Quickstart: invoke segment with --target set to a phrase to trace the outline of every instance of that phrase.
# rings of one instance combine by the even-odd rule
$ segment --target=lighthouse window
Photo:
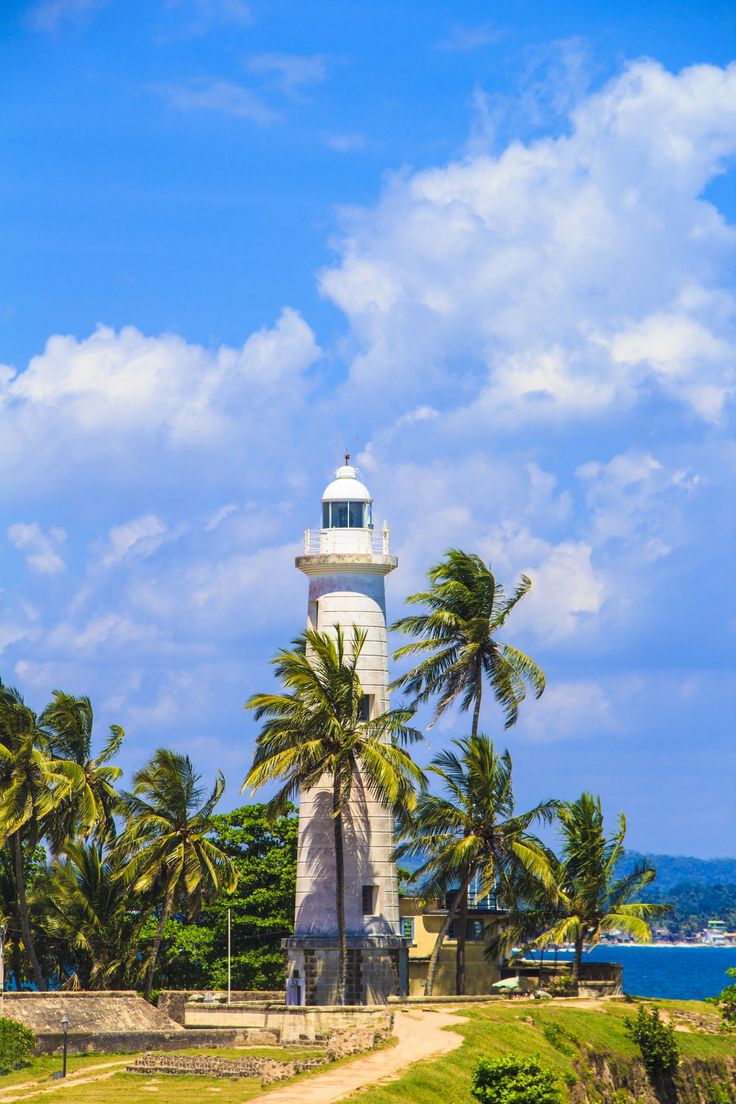
[[[372,508],[371,503],[358,501],[347,501],[343,502],[325,502],[322,506],[322,528],[372,528]]]
[[[364,915],[375,915],[377,902],[378,887],[371,885],[363,885],[362,890],[362,910]]]

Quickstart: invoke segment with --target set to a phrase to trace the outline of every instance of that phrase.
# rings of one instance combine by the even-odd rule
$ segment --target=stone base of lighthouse
[[[408,954],[405,941],[397,935],[348,935],[346,1005],[385,1005],[390,996],[406,995],[408,991]],[[307,1005],[334,1005],[339,1003],[337,990],[339,959],[338,939],[333,936],[303,936],[295,935],[284,941],[287,957],[287,978],[303,980],[303,1002]]]

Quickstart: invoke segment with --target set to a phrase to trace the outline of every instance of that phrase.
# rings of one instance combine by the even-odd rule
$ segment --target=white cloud
[[[345,211],[339,263],[321,273],[321,290],[349,316],[353,351],[349,395],[371,404],[417,404],[432,392],[435,404],[457,405],[459,428],[602,415],[613,405],[625,410],[654,390],[692,409],[704,420],[717,420],[734,388],[733,364],[736,345],[732,294],[726,290],[736,234],[701,192],[736,149],[736,67],[696,66],[673,76],[652,60],[634,63],[599,93],[581,98],[571,114],[569,133],[528,143],[513,142],[497,156],[477,150],[447,166],[391,177],[376,208]]]
[[[53,527],[46,533],[37,522],[29,523],[18,522],[8,526],[8,537],[13,546],[24,554],[28,565],[33,570],[42,574],[57,574],[65,569],[65,562],[58,550],[66,538],[65,530]]]
[[[621,731],[622,723],[615,715],[606,690],[596,680],[560,680],[547,687],[541,698],[523,711],[518,727],[519,735],[537,743],[552,743],[569,740],[598,740]]]
[[[450,52],[468,52],[490,44],[496,43],[503,37],[501,32],[490,23],[486,22],[475,26],[455,25],[447,37],[436,44],[436,48]]]
[[[50,337],[42,354],[32,358],[25,372],[0,371],[0,463],[19,470],[19,486],[26,481],[48,487],[71,468],[83,467],[86,481],[113,469],[118,480],[122,458],[130,484],[139,481],[139,465],[145,465],[150,480],[160,466],[162,451],[210,449],[219,465],[232,464],[234,454],[276,447],[285,422],[302,407],[308,392],[307,371],[321,355],[312,332],[296,311],[284,309],[274,327],[254,332],[240,348],[205,349],[171,333],[151,338],[130,325],[117,332],[102,325],[86,339],[57,335]]]
[[[107,549],[102,556],[101,562],[106,568],[116,565],[126,558],[133,557],[143,559],[153,554],[160,546],[165,537],[167,530],[165,523],[155,515],[147,514],[110,529],[108,536]]]
[[[284,91],[290,93],[305,87],[323,82],[327,76],[326,59],[321,55],[307,55],[280,53],[263,53],[251,58],[248,63],[248,68],[252,73],[273,78]]]
[[[324,140],[329,147],[339,152],[359,152],[364,150],[368,147],[368,142],[365,136],[359,133],[353,132],[349,132],[341,133],[337,132],[326,135]]]
[[[46,33],[53,33],[59,31],[64,24],[75,24],[85,21],[93,15],[94,11],[105,6],[108,0],[40,0],[30,8],[26,19],[33,28]]]
[[[185,84],[169,82],[154,84],[151,90],[162,94],[175,109],[185,112],[198,111],[209,111],[265,125],[278,121],[279,114],[247,87],[231,81],[201,78],[192,80]]]
[[[631,451],[614,456],[608,463],[590,462],[582,465],[577,472],[585,487],[591,538],[599,548],[613,542],[622,543],[641,562],[648,563],[668,555],[686,536],[684,509],[687,499],[701,487],[702,479],[698,474],[681,468],[670,470],[649,453]]]

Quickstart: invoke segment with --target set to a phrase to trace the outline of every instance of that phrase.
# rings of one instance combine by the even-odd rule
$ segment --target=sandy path
[[[439,1056],[462,1045],[462,1036],[442,1028],[466,1023],[464,1019],[447,1010],[422,1009],[396,1010],[395,1019],[395,1031],[398,1041],[397,1045],[376,1052],[347,1064],[251,1099],[248,1104],[332,1104],[343,1099],[348,1094],[364,1087],[396,1079],[406,1068],[416,1062]]]
[[[28,1082],[9,1086],[5,1089],[0,1090],[0,1104],[12,1104],[12,1102],[33,1099],[40,1095],[71,1088],[80,1084],[102,1080],[113,1076],[120,1068],[129,1065],[134,1056],[130,1055],[123,1059],[97,1064],[68,1075],[65,1079],[46,1083]]]

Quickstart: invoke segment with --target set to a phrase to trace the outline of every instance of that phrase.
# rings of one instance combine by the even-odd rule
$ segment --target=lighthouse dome
[[[358,470],[347,463],[336,469],[334,480],[329,483],[322,495],[321,502],[327,502],[348,500],[352,501],[371,502],[372,498],[368,489],[358,478]]]
[[[335,471],[335,478],[324,490],[322,497],[323,529],[332,528],[372,528],[372,500],[369,490],[358,478],[358,470],[349,463],[349,454],[346,454],[346,462]]]

